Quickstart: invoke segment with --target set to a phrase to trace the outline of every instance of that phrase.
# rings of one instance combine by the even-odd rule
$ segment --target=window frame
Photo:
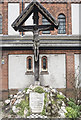
[[[58,21],[59,23],[58,32],[59,35],[64,34],[66,34],[66,16],[62,13],[58,15]],[[61,27],[62,25],[63,29],[60,29],[59,27]],[[62,34],[60,31],[62,30]],[[60,22],[60,21],[61,21],[62,22]],[[61,23],[61,26],[60,24]],[[64,31],[65,31],[65,32],[64,33]]]

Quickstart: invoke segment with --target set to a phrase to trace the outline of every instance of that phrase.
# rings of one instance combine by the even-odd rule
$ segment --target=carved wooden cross
[[[39,81],[39,45],[40,47],[39,33],[41,31],[42,31],[46,30],[44,31],[49,30],[54,30],[54,26],[52,25],[38,25],[38,20],[39,18],[37,10],[35,12],[34,10],[33,19],[34,25],[30,26],[21,26],[19,30],[21,32],[32,31],[33,33],[33,42],[34,56],[34,64],[35,68],[34,66],[35,73],[34,75],[35,77],[35,81]]]
[[[42,31],[50,30],[54,30],[54,26],[56,28],[58,28],[58,23],[52,15],[39,3],[35,0],[33,0],[24,10],[17,19],[13,22],[12,26],[16,31],[19,30],[19,32],[23,32],[32,31],[33,33],[33,41],[34,57],[34,71],[35,69],[34,74],[35,72],[34,76],[35,74],[35,81],[39,81],[39,49],[40,43],[39,36],[39,32]],[[39,12],[52,24],[46,25],[39,25],[39,18],[38,14]],[[33,12],[33,21],[34,25],[27,26],[23,26],[23,24],[28,18]]]

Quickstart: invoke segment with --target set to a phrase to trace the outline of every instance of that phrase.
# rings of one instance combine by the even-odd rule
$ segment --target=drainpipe
[[[22,12],[23,10],[23,0],[22,1]],[[23,33],[22,31],[22,35],[23,37]]]

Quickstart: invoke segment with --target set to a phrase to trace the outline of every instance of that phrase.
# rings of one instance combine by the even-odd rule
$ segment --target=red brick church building
[[[48,85],[62,92],[69,97],[74,97],[75,92],[75,88],[77,85],[79,80],[79,83],[80,81],[79,87],[81,87],[81,38],[81,32],[80,28],[81,22],[80,17],[81,1],[79,0],[70,0],[72,1],[64,0],[39,0],[40,4],[48,10],[49,12],[59,23],[58,29],[54,28],[54,30],[52,31],[46,31],[40,32],[39,38],[40,40],[39,70],[39,75],[40,85],[48,86]],[[0,97],[3,99],[7,98],[9,94],[13,93],[14,94],[19,90],[23,89],[28,86],[32,84],[34,84],[34,55],[32,47],[33,47],[33,33],[31,32],[19,32],[14,30],[11,25],[15,20],[29,4],[32,1],[26,0],[2,0],[0,3]],[[49,23],[40,13],[39,16],[39,23],[44,25]],[[33,21],[32,17],[32,13],[31,15],[28,19],[24,24],[29,25],[33,25]]]

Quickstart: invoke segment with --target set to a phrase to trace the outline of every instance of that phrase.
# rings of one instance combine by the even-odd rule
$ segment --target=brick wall
[[[1,64],[0,69],[0,76],[1,74],[0,79],[0,89],[1,87],[0,92],[1,90],[3,94],[1,96],[1,91],[0,93],[0,99],[2,96],[2,99],[6,99],[8,96],[9,91],[8,90],[8,55],[11,54],[33,54],[33,51],[32,50],[28,51],[24,50],[25,51],[20,50],[20,51],[0,51],[1,52],[2,52],[2,57],[0,57],[0,64],[3,57],[4,61],[4,65]],[[13,91],[12,89],[12,93],[15,93]],[[10,93],[11,93],[11,92],[10,91]]]
[[[66,34],[72,34],[72,30],[71,15],[71,3],[43,3],[45,2],[41,3],[55,18],[57,20],[58,20],[58,16],[61,12],[62,13],[66,16]],[[3,9],[2,8],[3,20],[3,34],[6,35],[8,34],[8,2],[5,2],[1,4],[0,5]],[[57,29],[54,29],[54,31],[51,31],[52,36],[53,35],[57,35],[58,33]],[[39,20],[40,24],[42,24],[42,15],[40,15],[40,19]],[[22,4],[20,1],[20,14],[22,10]],[[0,10],[1,12],[1,8]],[[24,8],[24,5],[23,6]]]
[[[2,9],[3,11],[3,5],[4,4],[0,3],[0,16],[1,14],[3,19]],[[2,30],[3,32],[3,27]],[[2,22],[2,24],[3,24],[3,23]]]
[[[3,4],[0,4],[0,14],[2,14],[2,8]]]
[[[68,78],[66,79],[66,84],[67,84],[67,91],[66,92],[67,92],[67,96],[70,96],[71,97],[74,95],[72,94],[75,88],[75,67],[74,66],[76,64],[74,63],[74,53],[68,53],[66,54],[66,72],[67,74],[66,74],[67,75],[66,78]],[[71,94],[72,96],[69,95]],[[70,92],[70,94],[69,93]]]
[[[2,10],[3,16],[3,34],[6,35],[8,34],[8,3],[6,2],[4,2],[3,7],[3,12]]]
[[[68,97],[72,97],[73,96],[74,98],[73,90],[74,92],[75,79],[74,74],[75,70],[74,63],[74,55],[75,53],[78,54],[80,53],[81,55],[81,49],[80,51],[76,50],[40,50],[40,54],[66,54],[66,90],[60,89],[62,92],[63,90],[64,94],[65,92]],[[5,63],[6,64],[2,65],[1,64],[0,75],[2,70],[2,83],[0,83],[0,89],[1,87],[4,94],[5,94],[6,91],[8,94],[8,55],[11,54],[33,54],[33,51],[31,50],[15,50],[11,51],[2,51],[3,56]],[[1,58],[0,61],[1,63]],[[6,95],[8,95],[7,93]],[[4,96],[3,97],[4,99]]]
[[[52,15],[53,16],[54,16],[57,21],[58,19],[58,15],[62,13],[66,16],[66,34],[72,34],[72,29],[71,16],[71,3],[63,3],[65,4],[61,3],[52,3],[54,4],[50,3],[46,4],[48,3],[42,3],[42,4]],[[56,29],[53,30],[55,31],[51,31],[52,36],[53,35],[57,35],[58,34],[58,30]],[[40,22],[42,25],[42,17],[41,15]]]
[[[57,89],[59,90],[66,94],[68,98],[69,97],[75,97],[76,96],[75,85],[75,67],[74,58],[74,54],[81,54],[81,50],[48,50],[44,51],[46,50],[42,50],[41,49],[40,54],[66,54],[66,90],[64,89]]]

